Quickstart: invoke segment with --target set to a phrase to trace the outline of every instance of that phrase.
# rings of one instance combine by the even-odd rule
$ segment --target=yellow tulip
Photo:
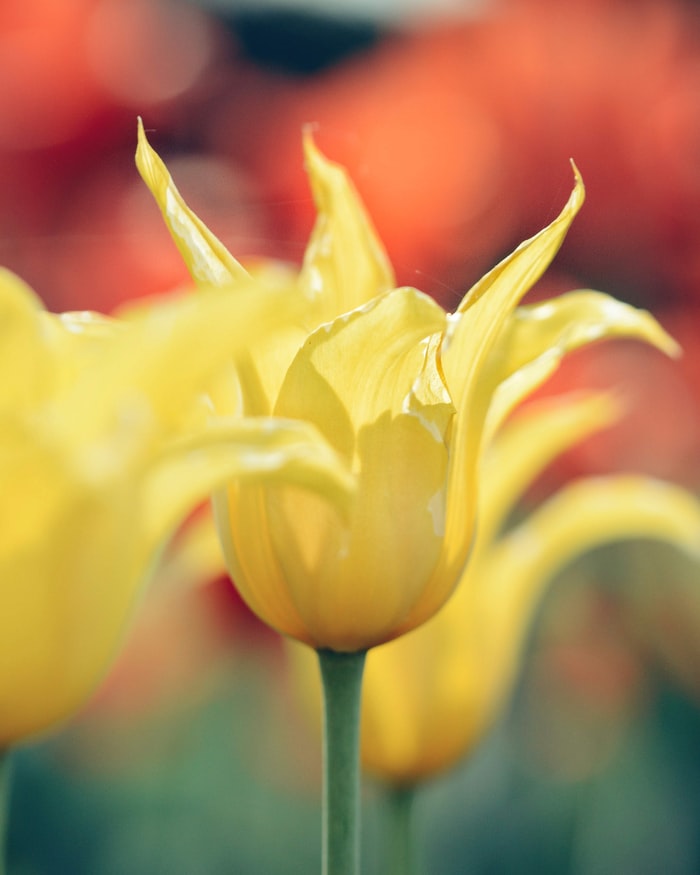
[[[219,421],[216,428],[202,433],[201,422],[207,411],[199,397],[226,357],[289,315],[289,301],[257,285],[234,296],[220,289],[133,308],[118,321],[91,314],[48,314],[31,290],[10,272],[0,271],[0,590],[0,751],[70,716],[94,689],[117,647],[143,581],[168,533],[216,486],[237,476],[285,477],[334,483],[339,503],[351,487],[323,439],[303,423],[239,418]]]
[[[276,488],[235,484],[216,500],[220,532],[230,572],[247,604],[270,626],[315,648],[359,652],[407,632],[430,618],[447,600],[463,571],[474,538],[482,445],[513,406],[545,379],[568,351],[597,339],[616,335],[637,336],[672,354],[676,346],[649,315],[593,291],[576,292],[534,307],[518,307],[519,301],[550,264],[585,196],[578,172],[573,191],[561,214],[545,229],[519,247],[472,288],[452,315],[416,288],[397,288],[385,252],[345,171],[324,158],[307,135],[303,146],[318,216],[300,271],[287,279],[289,294],[304,304],[299,320],[274,345],[260,343],[254,355],[238,356],[238,386],[216,400],[226,412],[238,398],[245,414],[272,414],[313,424],[338,454],[357,487],[353,503],[342,513],[330,496],[306,491],[303,483]],[[140,126],[137,163],[196,282],[246,284],[249,274],[187,206]]]
[[[451,767],[476,746],[506,700],[517,671],[519,653],[528,624],[544,590],[556,572],[576,556],[603,543],[626,538],[655,538],[671,542],[700,560],[700,507],[693,497],[678,487],[651,479],[624,475],[583,479],[566,486],[516,526],[502,533],[503,524],[520,495],[542,468],[558,454],[610,420],[610,399],[597,396],[552,401],[536,406],[503,429],[485,455],[481,474],[490,487],[480,492],[480,526],[470,563],[452,599],[433,619],[415,631],[368,654],[365,672],[362,720],[362,757],[365,768],[395,786],[408,786]],[[298,652],[294,657],[310,684],[316,675]]]

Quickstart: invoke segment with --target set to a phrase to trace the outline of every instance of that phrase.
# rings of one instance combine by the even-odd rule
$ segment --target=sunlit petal
[[[228,284],[248,276],[246,271],[202,221],[189,209],[175,185],[165,165],[157,154],[149,145],[141,118],[138,122],[138,145],[136,155],[136,164],[143,179],[156,200],[174,240],[193,278],[197,283],[219,285]]]
[[[568,202],[558,217],[541,232],[521,245],[474,286],[465,297],[448,327],[442,349],[442,366],[447,387],[457,410],[452,433],[446,520],[446,536],[442,564],[445,571],[440,570],[427,590],[415,616],[428,618],[446,598],[445,585],[454,576],[450,569],[459,569],[466,560],[472,540],[477,502],[477,473],[484,426],[494,386],[482,381],[485,369],[504,324],[520,300],[547,267],[558,250],[572,221],[583,202],[585,188],[575,167],[576,184]]]
[[[311,136],[308,132],[304,138],[304,151],[309,179],[317,209],[317,219],[306,253],[300,277],[300,287],[310,300],[317,299],[319,306],[319,321],[328,321],[371,300],[376,296],[393,288],[395,284],[393,272],[383,247],[346,171],[324,157],[316,147]]]

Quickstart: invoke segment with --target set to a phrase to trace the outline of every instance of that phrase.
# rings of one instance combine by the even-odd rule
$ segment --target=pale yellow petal
[[[446,423],[444,396],[435,396],[435,420],[430,396],[412,397],[413,387],[425,364],[430,337],[444,325],[444,313],[434,301],[416,291],[401,288],[312,332],[291,366],[280,393],[275,414],[312,423],[358,475],[358,491],[347,520],[342,518],[333,504],[306,489],[294,487],[260,489],[243,485],[229,490],[226,502],[217,502],[228,549],[233,577],[248,604],[272,626],[315,645],[345,649],[362,648],[390,636],[392,625],[405,615],[430,570],[441,542],[444,511],[444,487],[447,450],[441,429]]]
[[[139,117],[138,124],[138,145],[136,155],[137,168],[160,208],[168,228],[195,282],[204,284],[223,285],[248,277],[247,272],[208,228],[188,207],[176,187],[164,163],[148,143],[143,124]]]
[[[122,636],[145,571],[145,556],[133,548],[139,543],[139,507],[133,481],[126,470],[114,483],[81,482],[70,461],[55,448],[37,441],[32,431],[14,431],[5,423],[0,448],[0,472],[3,485],[3,500],[0,504],[0,577],[3,589],[0,636],[0,749],[67,718],[83,703],[101,677]]]
[[[300,279],[300,288],[309,300],[318,300],[318,322],[330,320],[369,301],[376,296],[393,288],[395,284],[393,272],[381,243],[353,185],[344,169],[325,158],[315,146],[310,133],[305,133],[304,150],[308,175],[317,209],[317,219],[306,252]]]
[[[580,289],[540,303],[517,308],[505,325],[498,346],[498,367],[500,381],[550,349],[555,349],[560,357],[577,348],[603,339],[630,338],[646,342],[671,356],[680,355],[680,347],[663,329],[650,313],[619,301],[604,293]]]
[[[448,455],[443,443],[413,414],[385,415],[361,430],[358,439],[359,470],[357,495],[345,525],[311,494],[302,495],[298,490],[276,490],[267,497],[271,536],[290,594],[315,646],[343,650],[362,650],[390,639],[418,599],[435,566],[441,550],[444,521],[444,484]]]
[[[497,386],[488,414],[485,432],[487,441],[510,411],[525,397],[541,385],[557,368],[565,355],[583,346],[606,339],[623,338],[643,341],[671,356],[680,355],[680,347],[663,329],[650,313],[619,301],[603,293],[587,290],[579,290],[533,305],[518,307],[506,322],[485,369],[483,378],[488,385]]]
[[[255,419],[214,420],[202,431],[172,442],[151,467],[145,484],[144,505],[144,537],[148,543],[157,546],[192,508],[231,481],[243,482],[254,480],[256,484],[292,483],[318,493],[346,513],[351,505],[356,486],[355,480],[338,456],[316,430],[307,423],[269,418]]]
[[[92,440],[99,434],[124,428],[132,432],[170,433],[186,427],[194,415],[194,402],[230,364],[237,352],[244,349],[258,337],[268,335],[290,315],[296,312],[296,303],[281,289],[260,287],[249,281],[239,286],[234,296],[226,289],[204,289],[198,295],[184,294],[133,305],[121,313],[126,328],[115,335],[96,366],[84,372],[64,401],[64,430],[77,441]]]
[[[404,410],[416,380],[424,368],[430,337],[444,327],[445,313],[432,299],[413,289],[403,288],[394,291],[321,327],[310,335],[289,369],[275,408],[276,415],[305,419],[315,423],[337,449],[351,458],[355,450],[355,439],[361,427],[374,421],[384,413],[398,414]]]
[[[667,542],[686,552],[696,560],[700,560],[700,503],[687,491],[672,484],[643,477],[621,475],[584,479],[565,487],[498,543],[480,565],[479,590],[482,622],[487,630],[488,651],[483,658],[493,666],[494,691],[498,694],[507,687],[515,669],[518,650],[533,611],[545,588],[558,571],[577,556],[598,546],[615,541],[643,538]]]
[[[35,293],[18,277],[8,270],[0,269],[0,410],[21,409],[41,399],[46,393],[51,374],[47,336],[42,319],[43,307]]]
[[[612,424],[621,414],[621,405],[612,394],[576,392],[543,400],[530,404],[504,427],[484,453],[482,475],[485,486],[480,495],[478,537],[480,542],[487,544],[494,539],[506,519],[531,483],[559,455],[594,433]]]

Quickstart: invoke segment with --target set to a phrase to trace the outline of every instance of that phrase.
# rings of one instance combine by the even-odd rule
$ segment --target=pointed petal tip
[[[577,212],[585,201],[586,193],[585,185],[581,174],[573,158],[570,161],[574,176],[574,188],[569,199],[568,206]]]
[[[306,165],[309,170],[313,167],[333,166],[332,162],[327,159],[316,144],[315,139],[315,135],[319,129],[318,123],[309,122],[304,125],[302,129],[302,145],[304,157]]]

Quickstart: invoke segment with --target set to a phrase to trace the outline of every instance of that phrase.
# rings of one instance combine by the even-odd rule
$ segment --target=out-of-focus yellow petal
[[[317,220],[307,248],[300,278],[300,287],[309,300],[317,299],[320,306],[318,321],[329,321],[346,312],[364,304],[395,286],[393,271],[381,243],[348,175],[342,167],[326,159],[315,146],[311,134],[307,132],[304,138],[304,150],[308,175],[317,209]]]
[[[138,124],[138,145],[136,155],[136,163],[141,176],[156,200],[174,240],[195,282],[203,284],[222,285],[248,277],[247,272],[218,239],[188,207],[176,187],[164,163],[148,143],[143,124],[139,117]]]
[[[215,421],[204,431],[172,442],[152,466],[145,485],[144,506],[144,535],[149,544],[156,546],[188,511],[230,481],[244,482],[251,479],[264,484],[287,483],[299,485],[322,495],[344,513],[348,512],[355,490],[355,479],[341,460],[314,427],[304,422],[265,418],[257,420],[247,418]]]
[[[238,285],[236,295],[231,295],[227,288],[208,288],[195,295],[175,295],[170,298],[133,304],[119,315],[128,328],[113,338],[109,354],[98,369],[87,369],[63,400],[64,408],[63,425],[70,439],[86,441],[122,422],[128,427],[140,421],[157,433],[185,429],[193,416],[193,403],[220,374],[228,361],[257,337],[271,334],[275,325],[283,324],[286,315],[296,313],[297,305],[282,289],[261,287],[249,280]]]
[[[0,409],[21,408],[38,399],[44,394],[51,371],[44,328],[41,318],[43,310],[42,304],[32,290],[12,272],[0,268]]]
[[[621,404],[611,394],[576,392],[535,402],[506,424],[486,451],[483,460],[483,481],[486,485],[481,494],[478,533],[479,540],[488,544],[494,539],[508,515],[529,485],[559,455],[594,433],[610,425],[619,417]]]
[[[82,482],[55,447],[41,443],[33,433],[4,423],[0,440],[0,473],[5,499],[0,505],[0,567],[2,571],[2,607],[0,621],[0,749],[44,729],[70,715],[84,701],[102,675],[121,638],[144,570],[138,567],[134,546],[140,544],[138,501],[131,478],[125,477],[104,490],[102,482]]]
[[[483,658],[492,666],[494,695],[498,699],[515,671],[518,650],[535,605],[555,573],[571,560],[597,546],[619,540],[643,538],[667,542],[700,560],[700,504],[687,491],[669,483],[638,476],[617,475],[608,477],[587,478],[567,486],[529,516],[490,550],[480,567],[480,615],[489,633]]]

